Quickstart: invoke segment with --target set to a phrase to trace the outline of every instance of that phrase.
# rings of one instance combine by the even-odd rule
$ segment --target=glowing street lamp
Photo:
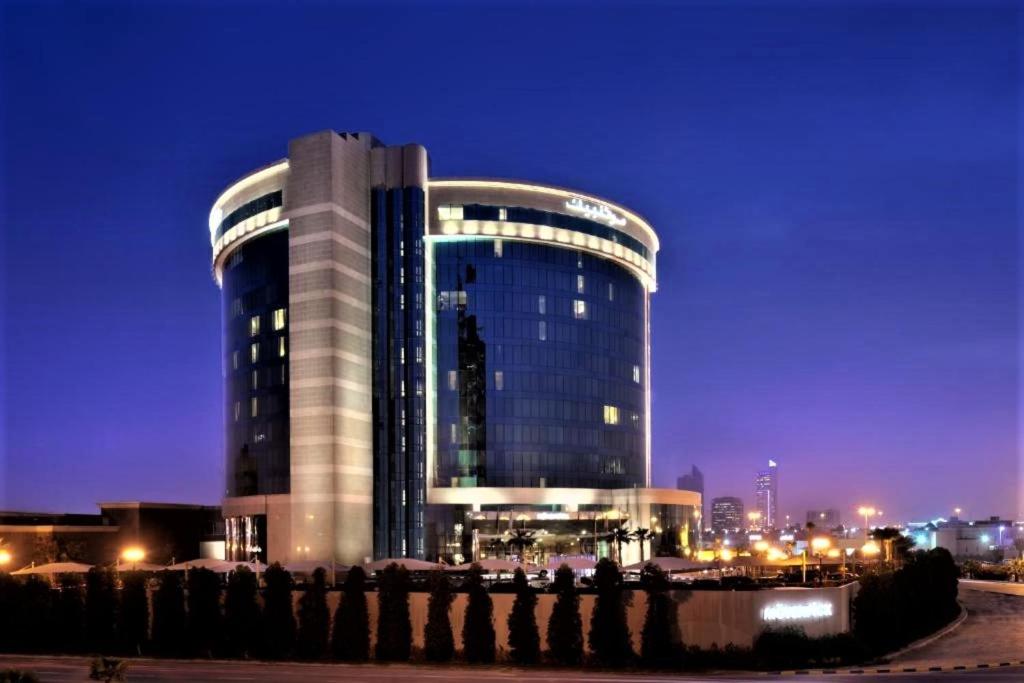
[[[877,542],[873,541],[867,541],[861,548],[862,555],[866,558],[871,557],[877,556],[880,552],[880,547]]]
[[[121,558],[122,559],[134,568],[137,564],[145,559],[146,554],[143,548],[136,546],[126,548],[122,551]]]
[[[12,554],[8,550],[4,549],[0,549],[0,567],[4,567],[10,564],[13,558]]]
[[[881,515],[881,511],[869,506],[862,506],[858,508],[858,514],[864,517],[865,537],[866,541],[868,539],[869,529],[869,518],[876,515]]]

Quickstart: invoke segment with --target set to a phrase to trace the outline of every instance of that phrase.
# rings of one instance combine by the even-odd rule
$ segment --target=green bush
[[[0,615],[8,615],[0,619],[0,652],[16,652],[21,650],[23,633],[21,627],[24,597],[21,583],[7,572],[0,572]]]
[[[464,585],[469,589],[462,634],[463,654],[468,663],[493,663],[495,659],[495,643],[496,639],[493,621],[493,603],[483,583],[482,572],[480,565],[473,563]]]
[[[667,574],[656,565],[648,563],[641,572],[641,584],[646,594],[646,609],[644,623],[642,629],[641,656],[645,665],[660,668],[670,667],[677,664],[681,649],[676,605],[670,594],[671,585]]]
[[[582,621],[579,609],[580,600],[575,585],[574,573],[571,568],[564,564],[556,571],[552,587],[557,596],[547,626],[547,641],[550,659],[556,664],[570,666],[578,665],[582,661],[583,651]]]
[[[188,631],[191,649],[194,654],[205,657],[211,657],[220,649],[221,639],[222,617],[220,599],[221,590],[220,579],[212,570],[204,568],[193,568],[188,570],[187,581]]]
[[[147,579],[145,573],[138,571],[127,571],[120,574],[122,584],[118,614],[118,635],[121,646],[121,651],[130,654],[141,655],[147,645],[149,633],[149,604],[147,592]]]
[[[803,669],[814,667],[829,667],[855,664],[864,660],[864,652],[855,637],[848,633],[812,638],[808,637],[801,627],[785,627],[777,629],[767,629],[761,633],[754,643],[752,654],[755,668],[774,670]]]
[[[307,588],[299,600],[298,609],[298,626],[296,648],[298,656],[303,659],[314,660],[323,658],[327,654],[330,625],[330,614],[327,602],[326,572],[321,566],[314,570],[312,584]]]
[[[158,578],[158,585],[153,595],[152,646],[156,653],[165,656],[183,656],[187,651],[187,642],[185,598],[181,572],[173,571],[161,571]]]
[[[378,584],[378,619],[377,640],[375,650],[376,658],[381,661],[408,661],[411,653],[412,630],[409,609],[409,600],[410,580],[408,571],[396,563],[392,563],[381,572]]]
[[[448,662],[453,658],[455,649],[454,638],[450,618],[450,608],[454,597],[447,575],[442,571],[438,570],[431,573],[429,581],[430,591],[427,621],[424,632],[424,655],[427,660],[433,662]]]
[[[273,563],[264,574],[263,643],[265,656],[272,659],[286,659],[294,652],[296,629],[296,622],[293,609],[292,592],[294,583],[291,574],[278,563]]]
[[[959,571],[947,549],[937,549],[909,553],[900,570],[869,573],[861,578],[859,591],[853,602],[854,634],[866,653],[876,656],[893,651],[935,631],[956,618],[960,610],[957,600],[957,583]]]
[[[55,638],[59,651],[66,653],[78,653],[83,651],[85,639],[85,597],[84,588],[81,576],[77,574],[65,574],[60,576],[58,581],[60,588],[55,600],[54,613]]]
[[[362,567],[354,566],[348,572],[343,588],[343,592],[335,615],[331,644],[334,658],[341,661],[356,662],[366,661],[369,657],[369,621],[365,590],[366,575]]]
[[[513,581],[516,596],[511,610],[507,618],[509,653],[511,660],[520,665],[535,665],[540,659],[540,638],[535,613],[537,598],[535,593],[530,587],[525,573],[522,568],[516,568]]]
[[[228,656],[248,658],[260,652],[261,634],[261,617],[258,599],[258,580],[256,574],[246,566],[240,565],[229,574],[224,602],[224,626],[223,641],[224,651]]]
[[[88,648],[94,653],[109,653],[115,651],[116,647],[115,633],[116,609],[115,576],[110,568],[92,567],[86,575],[86,629]]]
[[[594,587],[597,595],[592,615],[588,639],[592,655],[596,663],[605,666],[617,667],[629,664],[634,658],[626,614],[626,609],[630,596],[623,589],[622,578],[615,562],[605,558],[596,563],[594,578]]]

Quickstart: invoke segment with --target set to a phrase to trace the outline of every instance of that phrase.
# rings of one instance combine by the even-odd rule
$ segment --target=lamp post
[[[858,508],[858,514],[864,517],[865,542],[867,542],[869,535],[869,518],[881,512],[876,510],[874,507],[868,506],[862,506]]]
[[[144,549],[137,546],[133,546],[127,548],[122,551],[120,558],[130,565],[133,570],[137,568],[137,564],[145,559],[146,554]]]
[[[815,552],[815,554],[818,559],[819,577],[818,576],[819,584],[823,584],[822,556],[831,546],[831,540],[827,537],[822,536],[811,539],[811,547]]]

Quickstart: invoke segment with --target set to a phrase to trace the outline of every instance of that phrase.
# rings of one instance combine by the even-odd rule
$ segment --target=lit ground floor
[[[597,560],[608,556],[626,565],[659,555],[681,557],[694,551],[699,535],[701,498],[698,492],[650,488],[610,489],[498,487],[437,487],[429,490],[423,524],[424,551],[418,559],[456,564],[490,558],[508,558],[544,566],[579,557]],[[370,546],[355,554],[338,552],[334,557],[315,557],[303,542],[295,543],[295,517],[292,498],[288,494],[224,499],[226,559],[243,561],[255,558],[271,562],[319,561],[346,564],[380,559],[384,555]],[[336,528],[348,533],[355,522],[341,523],[325,522],[324,529]],[[301,525],[316,524],[316,520],[305,519]],[[371,539],[374,534],[358,534]]]

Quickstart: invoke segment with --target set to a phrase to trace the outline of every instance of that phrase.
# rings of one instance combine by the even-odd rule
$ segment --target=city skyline
[[[227,8],[197,9],[194,14],[150,6],[106,14],[96,7],[71,7],[57,16],[32,5],[4,6],[4,196],[2,376],[2,508],[91,511],[98,500],[136,499],[217,503],[224,481],[219,302],[202,233],[210,204],[231,179],[285,153],[281,140],[321,129],[373,129],[389,140],[420,142],[435,150],[435,175],[491,174],[585,188],[635,207],[660,230],[659,295],[652,301],[653,483],[668,488],[691,462],[706,475],[706,498],[737,494],[750,503],[749,479],[768,456],[786,464],[779,516],[834,506],[852,523],[857,504],[877,505],[896,521],[946,515],[1018,517],[1016,162],[1017,119],[1014,15],[997,3],[984,12],[940,5],[924,15],[907,7],[744,9],[741,13],[683,5],[656,19],[610,6],[544,9],[544,22],[496,7],[471,13],[408,9],[390,20],[396,45],[429,47],[428,79],[411,78],[403,55],[382,51],[372,36],[355,33],[334,41],[327,26],[376,19],[372,9],[311,7],[285,16],[266,6],[237,16]],[[505,61],[523,35],[552,47],[549,55],[521,53],[513,65]],[[314,99],[294,94],[322,88],[326,76],[347,84]],[[272,22],[278,30],[276,49],[267,51],[260,28]],[[427,37],[440,26],[460,37],[444,45]],[[254,98],[264,106],[249,108],[239,126],[238,106]],[[401,104],[418,101],[422,115],[409,118]],[[610,30],[623,35],[608,44],[592,40]],[[223,51],[225,24],[237,50]],[[501,23],[516,41],[488,29]]]

